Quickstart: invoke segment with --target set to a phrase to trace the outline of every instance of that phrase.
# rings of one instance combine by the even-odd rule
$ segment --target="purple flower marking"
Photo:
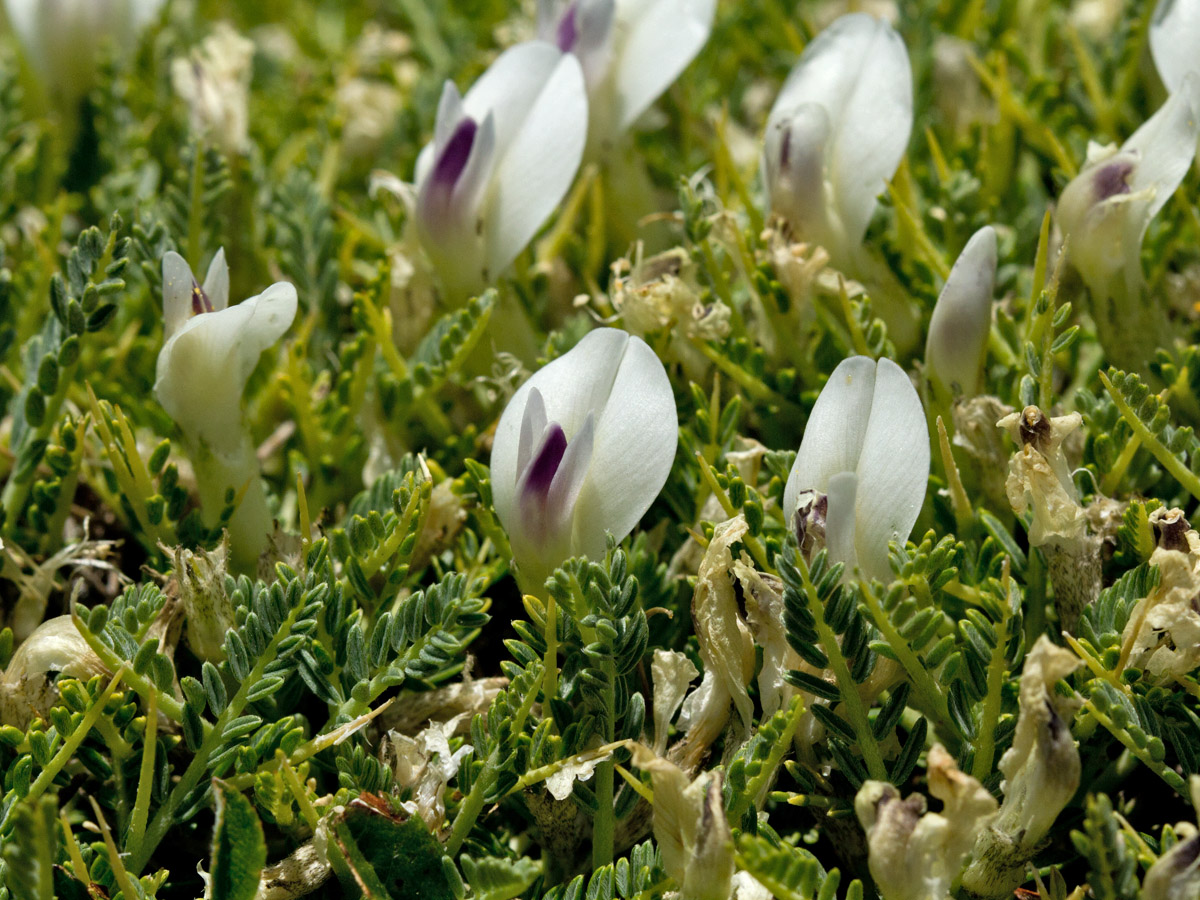
[[[579,30],[577,22],[577,3],[572,3],[561,18],[558,25],[556,35],[557,46],[564,53],[571,52],[579,38]]]
[[[552,422],[547,427],[545,436],[539,451],[529,464],[525,478],[524,493],[526,497],[535,497],[543,501],[548,494],[568,445],[564,432],[560,425]]]
[[[1134,161],[1127,159],[1121,159],[1101,166],[1096,172],[1094,178],[1094,189],[1096,193],[1098,202],[1120,194],[1128,194],[1130,190],[1127,180],[1134,167]]]
[[[458,124],[443,149],[435,164],[432,174],[433,184],[445,189],[453,188],[467,165],[478,129],[478,124],[469,117],[464,117]]]
[[[192,307],[192,314],[197,315],[213,312],[213,307],[207,295],[199,284],[193,278],[192,283],[191,301]]]

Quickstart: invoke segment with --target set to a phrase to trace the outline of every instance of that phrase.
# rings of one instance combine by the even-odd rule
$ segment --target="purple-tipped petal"
[[[528,467],[533,455],[537,441],[540,440],[546,429],[547,421],[544,400],[540,391],[536,388],[530,388],[528,400],[521,422],[517,458],[517,475],[523,474]]]
[[[1102,164],[1095,173],[1093,184],[1097,202],[1101,201],[1120,194],[1126,194],[1130,192],[1128,180],[1135,166],[1134,158],[1122,155],[1111,162]]]
[[[573,50],[579,38],[579,30],[577,22],[577,6],[573,2],[560,18],[556,31],[556,43],[560,50],[565,53]]]
[[[449,192],[453,190],[468,162],[478,129],[476,121],[469,117],[464,117],[458,124],[435,162],[432,177],[433,186]]]
[[[566,451],[568,443],[562,427],[557,423],[552,422],[546,427],[541,444],[523,477],[522,499],[535,498],[542,500],[547,496]]]

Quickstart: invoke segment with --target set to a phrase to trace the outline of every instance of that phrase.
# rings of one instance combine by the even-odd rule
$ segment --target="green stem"
[[[864,586],[861,591],[873,620],[894,652],[912,683],[923,712],[933,719],[939,735],[945,739],[957,738],[958,732],[951,719],[946,698],[934,679],[908,643],[898,631],[875,595],[868,587]]]
[[[997,642],[992,652],[987,672],[987,689],[975,749],[972,774],[976,779],[982,781],[991,773],[995,754],[995,733],[1002,708],[1002,689],[1005,681],[1007,644],[1009,640],[1010,609],[1006,601],[1004,608],[1005,615],[997,624]],[[1005,583],[1009,582],[1006,569]]]
[[[187,260],[190,265],[196,267],[200,266],[201,244],[203,224],[204,154],[203,144],[198,140],[194,146],[194,154],[192,175],[189,187],[189,199],[187,233]]]
[[[593,820],[593,846],[592,865],[595,870],[611,863],[614,855],[615,819],[613,803],[615,762],[611,757],[595,767],[595,789],[599,807]],[[616,673],[612,655],[606,653],[600,665],[604,673],[606,685],[604,692],[604,735],[606,744],[611,744],[615,739],[615,686]]]
[[[161,841],[175,824],[175,814],[183,801],[197,785],[207,771],[210,758],[219,747],[229,723],[241,715],[248,703],[248,692],[261,681],[266,667],[276,658],[280,643],[289,636],[298,616],[308,605],[302,597],[280,625],[275,635],[264,650],[228,705],[208,732],[188,767],[152,820],[141,843],[130,853],[129,868],[135,875],[140,874]]]
[[[102,713],[108,701],[128,671],[125,667],[121,666],[116,672],[106,689],[91,705],[78,726],[64,742],[58,751],[45,767],[30,787],[24,800],[31,802],[42,794],[66,764],[74,755]]]
[[[1100,371],[1099,378],[1135,437],[1140,440],[1158,461],[1193,497],[1200,499],[1200,479],[1193,473],[1153,435],[1125,400],[1121,393],[1114,387],[1105,373]]]
[[[461,803],[453,824],[451,834],[446,843],[446,852],[452,858],[460,849],[483,809],[486,793],[496,781],[499,774],[499,744],[486,759],[483,767],[472,786],[471,790]]]
[[[817,590],[811,581],[807,563],[797,554],[796,567],[801,577],[810,611],[814,619],[819,641],[836,679],[849,722],[857,737],[859,748],[871,779],[883,781],[889,780],[881,752],[870,725],[866,710],[834,632],[824,620],[825,612]]]

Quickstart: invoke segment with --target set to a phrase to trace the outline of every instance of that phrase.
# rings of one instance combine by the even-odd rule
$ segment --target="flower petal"
[[[1149,41],[1152,56],[1160,76],[1168,91],[1173,93],[1179,90],[1188,72],[1200,70],[1200,60],[1197,56],[1197,49],[1200,45],[1200,4],[1191,0],[1159,0],[1154,12],[1149,31]]]
[[[856,471],[869,420],[876,376],[876,363],[866,356],[855,356],[844,360],[836,367],[818,397],[806,425],[803,438],[785,488],[784,510],[789,524],[794,516],[799,496],[804,490],[815,490],[827,494],[831,477],[839,473]]]
[[[516,483],[521,471],[518,465],[520,452],[522,424],[526,416],[526,408],[536,393],[542,402],[544,423],[558,422],[570,442],[580,432],[589,413],[599,414],[608,400],[630,337],[621,329],[601,328],[587,334],[572,350],[535,372],[515,393],[502,414],[496,428],[490,464],[493,504],[501,524],[511,531],[514,521]],[[541,439],[541,430],[532,430],[533,442]],[[529,417],[536,423],[538,416],[532,412]]]
[[[1136,151],[1140,157],[1128,180],[1129,191],[1135,193],[1154,186],[1156,192],[1149,210],[1149,219],[1153,219],[1179,186],[1191,165],[1200,132],[1197,110],[1200,106],[1200,74],[1190,74],[1185,77],[1179,90],[1171,94],[1167,100],[1122,146],[1122,151]]]
[[[948,391],[957,386],[965,395],[972,396],[976,393],[991,323],[991,312],[997,264],[997,240],[995,230],[990,226],[984,226],[971,237],[953,266],[939,297],[931,317],[925,352],[925,364],[931,378],[935,379]]]
[[[678,438],[678,414],[671,384],[664,368],[654,351],[638,337],[630,337],[605,406],[597,421],[592,466],[575,505],[572,549],[593,559],[603,558],[606,532],[611,532],[618,541],[627,536],[660,493],[674,462]]]
[[[589,471],[594,451],[595,431],[595,417],[589,414],[580,430],[568,445],[553,479],[547,499],[547,510],[558,519],[555,525],[568,523],[579,495]]]
[[[614,74],[615,105],[613,120],[618,131],[624,131],[674,82],[705,45],[711,31],[716,5],[715,0],[623,0],[617,4],[615,29],[618,36],[616,70]]]
[[[483,225],[487,248],[483,280],[488,283],[502,272],[525,247],[566,194],[579,167],[587,137],[587,96],[581,67],[574,55],[561,53],[553,45],[537,42],[512,48],[492,67],[496,69],[509,54],[528,48],[517,60],[526,60],[526,71],[512,73],[512,93],[526,92],[523,105],[515,107],[512,96],[494,110],[497,154]],[[543,75],[531,94],[528,77],[539,74]],[[473,88],[464,102],[472,109]]]
[[[165,343],[158,357],[155,393],[163,407],[189,438],[206,444],[215,451],[238,445],[241,439],[241,398],[247,381],[264,350],[276,343],[293,321],[298,305],[294,285],[278,282],[258,296],[221,311],[191,317]]]
[[[825,540],[830,559],[845,564],[844,578],[852,576],[859,565],[859,559],[856,543],[856,497],[858,489],[858,479],[854,472],[841,472],[830,478],[828,486]]]
[[[881,192],[903,158],[912,129],[913,113],[912,73],[904,41],[890,25],[862,12],[842,16],[812,40],[785,83],[767,124],[770,129],[784,112],[807,102],[819,103],[829,114],[833,130],[826,156],[827,174],[848,244],[855,247],[861,242]]]
[[[858,486],[855,516],[859,564],[865,576],[886,581],[891,579],[887,545],[890,540],[905,541],[909,537],[925,498],[930,467],[930,445],[924,410],[919,397],[906,373],[887,358],[878,361],[870,417],[857,466]]]
[[[219,311],[227,308],[229,296],[229,270],[223,246],[217,252],[210,264],[203,285],[203,289],[214,311]]]
[[[181,255],[172,250],[163,255],[162,263],[164,340],[168,340],[193,316],[192,303],[192,292],[194,281],[190,267]]]
[[[771,210],[787,219],[799,238],[827,244],[826,230],[825,169],[831,126],[828,112],[818,103],[804,103],[782,115],[768,129],[764,142],[763,169],[764,183],[769,190]]]

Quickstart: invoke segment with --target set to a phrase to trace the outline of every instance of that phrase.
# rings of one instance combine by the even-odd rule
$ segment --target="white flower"
[[[247,147],[248,117],[247,109],[254,45],[227,23],[221,22],[189,57],[174,59],[171,68],[172,83],[176,92],[188,105],[190,127],[194,136],[218,147],[227,155],[232,156],[242,153]]]
[[[925,366],[931,382],[948,396],[957,392],[969,397],[977,395],[991,322],[991,313],[997,263],[997,239],[993,227],[985,226],[975,233],[967,243],[950,272],[931,317],[925,352]]]
[[[1159,0],[1154,11],[1149,30],[1149,41],[1152,58],[1163,82],[1169,92],[1176,92],[1182,87],[1188,72],[1200,72],[1200,58],[1196,51],[1200,44],[1200,3],[1195,0]]]
[[[678,426],[675,399],[663,365],[645,342],[616,329],[604,328],[588,333],[575,348],[532,375],[510,400],[497,425],[491,461],[492,492],[496,513],[509,534],[514,557],[526,589],[538,589],[554,568],[570,556],[583,555],[595,560],[603,559],[607,532],[623,540],[650,506],[665,482],[675,456]]]
[[[912,73],[903,40],[890,25],[861,12],[840,17],[809,44],[787,79],[768,118],[762,161],[763,179],[768,191],[771,211],[788,220],[798,239],[825,247],[836,266],[845,267],[858,250],[876,206],[876,199],[904,156],[913,123]]]
[[[997,421],[997,426],[1006,429],[1021,448],[1010,460],[1006,491],[1014,512],[1019,516],[1031,510],[1032,519],[1029,529],[1029,541],[1032,546],[1075,544],[1081,541],[1086,533],[1086,518],[1080,503],[1062,443],[1082,425],[1082,416],[1078,413],[1049,418],[1037,406],[1028,406],[1020,413],[1014,412]]]
[[[110,42],[118,53],[131,53],[139,34],[157,15],[166,0],[4,0],[8,21],[24,47],[31,66],[42,80],[50,94],[66,105],[71,104],[89,90],[95,78],[97,57],[101,49]]]
[[[228,307],[229,276],[222,249],[211,262],[203,287],[197,284],[185,259],[171,251],[163,259],[164,344],[157,361],[155,396],[183,433],[195,469],[206,523],[215,525],[225,504],[226,491],[245,492],[229,525],[233,558],[243,564],[258,558],[271,526],[253,443],[243,418],[242,397],[247,382],[263,352],[278,341],[296,316],[297,296],[293,285],[282,282],[235,306]]]
[[[1191,164],[1200,132],[1195,109],[1200,107],[1200,76],[1187,77],[1156,113],[1119,147],[1089,143],[1086,162],[1080,173],[1064,188],[1058,204],[1057,219],[1068,241],[1069,258],[1087,284],[1096,304],[1110,297],[1137,297],[1141,283],[1140,251],[1146,229],[1183,180]]]
[[[510,265],[562,199],[574,178],[587,140],[587,98],[579,60],[548,43],[536,41],[517,45],[502,53],[463,98],[451,81],[445,84],[438,111],[434,139],[419,155],[415,171],[417,227],[424,247],[438,270],[450,299],[460,301],[490,283]]]
[[[904,371],[891,360],[855,356],[842,361],[833,372],[815,403],[785,489],[784,510],[790,526],[806,491],[828,495],[824,537],[832,560],[845,563],[848,575],[857,567],[866,578],[889,580],[888,542],[908,539],[925,497],[930,461],[930,448],[923,404]]]
[[[607,147],[622,133],[675,81],[708,40],[716,8],[716,0],[538,0],[538,37],[580,58],[588,90],[590,110],[589,146]]]

